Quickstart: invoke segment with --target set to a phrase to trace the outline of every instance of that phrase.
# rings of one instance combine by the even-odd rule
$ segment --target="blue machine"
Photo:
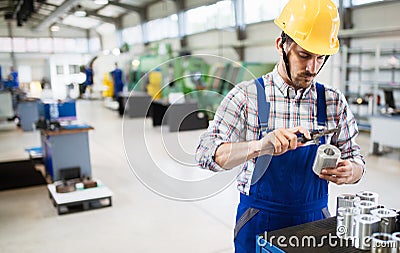
[[[47,120],[68,121],[76,120],[77,119],[76,108],[76,102],[75,100],[71,100],[69,101],[54,103],[45,103],[44,106],[44,118]]]

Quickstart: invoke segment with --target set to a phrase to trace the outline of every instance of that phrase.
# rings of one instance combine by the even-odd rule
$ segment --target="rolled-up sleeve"
[[[201,135],[199,144],[196,150],[196,160],[199,166],[204,169],[208,169],[214,171],[224,171],[224,169],[217,164],[214,158],[217,149],[222,143],[236,142],[243,139],[245,129],[244,125],[246,120],[246,91],[242,85],[238,84],[228,93],[221,103],[216,112],[214,118],[211,122],[207,130]]]

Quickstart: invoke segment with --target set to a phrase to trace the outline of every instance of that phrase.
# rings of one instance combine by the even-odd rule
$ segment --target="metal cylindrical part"
[[[385,233],[373,233],[371,237],[371,252],[374,253],[397,253],[397,243],[393,238],[391,234]]]
[[[342,194],[337,196],[337,205],[336,214],[338,214],[338,209],[342,207],[355,207],[355,202],[359,202],[361,199],[354,194]]]
[[[360,213],[360,209],[355,207],[341,207],[338,209],[336,235],[340,238],[346,239],[353,238],[355,234],[355,229],[356,223],[355,219]]]
[[[397,242],[397,253],[400,253],[400,232],[397,232],[392,234],[393,239]]]
[[[362,200],[368,200],[373,202],[378,203],[378,199],[379,195],[377,193],[368,191],[362,191],[355,194]]]
[[[376,203],[371,201],[366,200],[362,200],[360,201],[355,203],[355,207],[361,208],[360,209],[360,213],[363,214],[370,214],[370,211],[374,209],[376,209],[377,205]]]
[[[370,236],[374,233],[378,232],[379,230],[379,224],[380,220],[378,217],[368,214],[361,214],[355,218],[356,220],[355,237],[357,238],[355,241],[355,247],[359,249],[366,250],[370,249],[371,247]]]
[[[341,154],[340,150],[336,147],[330,144],[323,144],[318,147],[317,154],[315,158],[313,166],[313,170],[316,175],[320,175],[322,169],[327,168],[335,168],[338,160],[339,159]]]
[[[396,230],[396,216],[397,216],[396,212],[390,209],[386,208],[379,208],[370,211],[372,215],[374,215],[380,218],[381,219],[379,231],[383,233],[388,233],[390,234],[395,232]]]

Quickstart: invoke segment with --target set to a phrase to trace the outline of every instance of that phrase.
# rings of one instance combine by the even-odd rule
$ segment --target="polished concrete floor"
[[[89,133],[92,172],[94,177],[99,179],[113,191],[113,206],[105,208],[63,215],[58,215],[50,200],[45,186],[31,187],[0,192],[0,252],[12,253],[29,252],[97,252],[208,252],[212,253],[233,252],[233,230],[238,194],[234,182],[234,174],[226,174],[220,177],[213,173],[195,168],[193,160],[193,152],[202,130],[169,133],[166,128],[152,127],[151,120],[120,118],[118,113],[105,107],[103,101],[91,101],[79,100],[78,105],[78,117],[81,121],[91,124],[95,129]],[[362,190],[376,191],[380,196],[380,203],[392,208],[400,209],[400,199],[398,194],[400,187],[400,151],[393,151],[382,156],[368,155],[369,137],[365,132],[358,137],[367,161],[368,170],[363,181],[356,185],[330,186],[330,210],[334,213],[336,196],[341,193],[355,193]],[[40,145],[39,132],[23,132],[11,124],[0,124],[0,162],[27,158],[24,148]]]

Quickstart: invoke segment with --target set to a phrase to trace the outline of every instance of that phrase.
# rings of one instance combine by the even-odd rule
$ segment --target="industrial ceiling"
[[[116,24],[121,17],[129,13],[136,12],[140,15],[144,15],[146,8],[150,5],[160,1],[158,0],[70,0],[0,0],[0,23],[15,22],[18,27],[27,27],[35,31],[39,31],[47,29],[53,25],[64,25],[82,29],[89,29],[97,27],[104,23],[109,23]]]

